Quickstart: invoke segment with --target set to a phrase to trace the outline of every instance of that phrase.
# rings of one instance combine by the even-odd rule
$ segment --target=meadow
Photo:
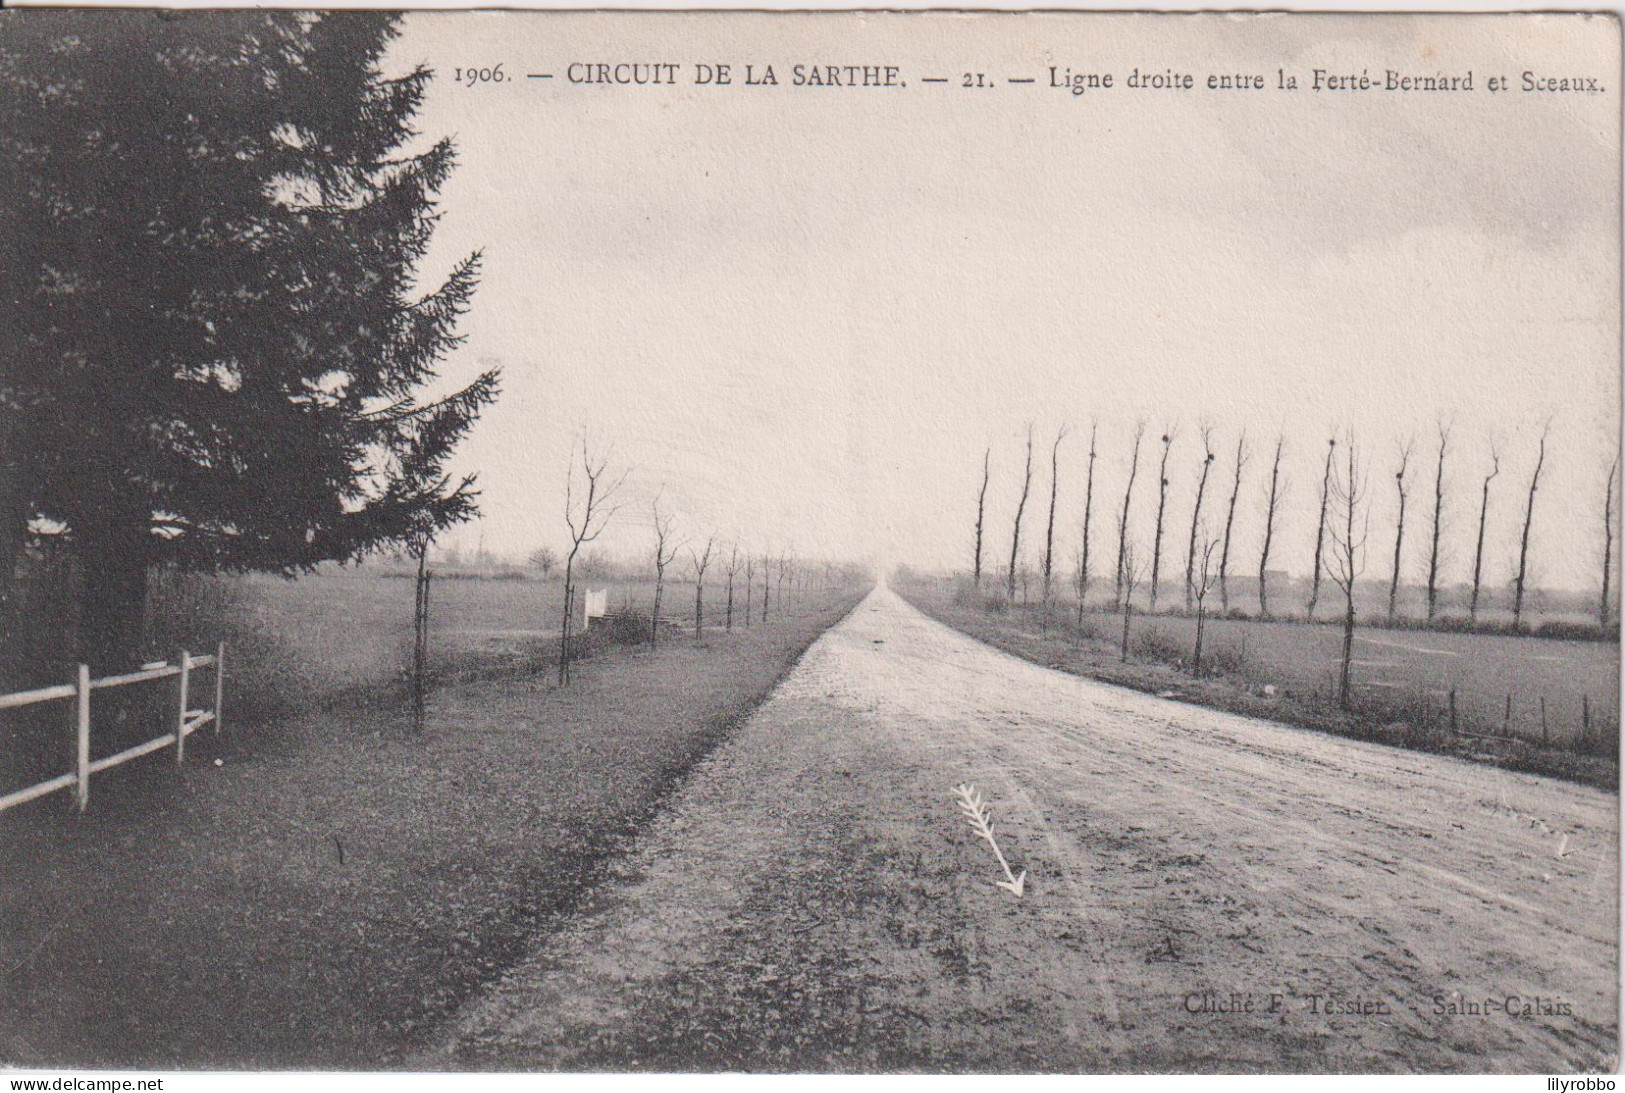
[[[276,689],[269,692],[247,679],[236,696],[256,709],[318,706],[349,699],[367,702],[392,700],[405,685],[411,661],[414,582],[408,577],[333,567],[291,581],[268,575],[168,577],[159,584],[154,597],[155,650],[188,645],[205,649],[224,639],[259,676],[276,679]],[[562,619],[564,588],[561,580],[472,578],[442,571],[431,584],[430,642],[431,672],[442,680],[493,671],[556,654]],[[607,589],[610,610],[649,614],[654,602],[654,581],[581,581],[580,588]],[[667,580],[663,594],[662,617],[692,621],[695,588],[691,581]],[[727,591],[708,575],[705,606],[708,624],[722,622]],[[752,602],[760,611],[759,587]]]
[[[292,580],[270,575],[155,574],[149,593],[146,656],[165,660],[181,649],[211,653],[220,641],[227,645],[226,723],[302,716],[315,711],[394,707],[411,692],[414,580],[375,565],[356,567],[329,566]],[[429,674],[432,686],[541,673],[556,663],[564,594],[562,580],[474,578],[449,570],[432,581]],[[0,713],[0,787],[17,788],[62,770],[62,706]],[[66,628],[29,635],[33,663],[1,672],[9,690],[71,681],[70,632]],[[608,589],[609,610],[648,615],[653,607],[654,581],[583,581],[581,588]],[[156,733],[141,728],[163,714],[139,711],[140,727],[115,726],[98,717],[92,733],[96,757]],[[693,581],[667,580],[662,603],[663,618],[693,623]],[[708,577],[705,598],[706,627],[723,624],[727,588]],[[151,684],[139,699],[161,706],[169,688]],[[744,595],[739,588],[735,622],[742,627]],[[751,600],[760,621],[760,581]],[[57,613],[38,616],[63,618],[69,605],[58,605]],[[779,615],[776,589],[770,613]]]
[[[1546,702],[1546,736],[1552,744],[1575,744],[1583,732],[1587,701],[1594,727],[1619,724],[1618,646],[1610,643],[1474,633],[1439,632],[1361,625],[1356,631],[1351,679],[1359,701],[1377,710],[1448,717],[1450,693],[1456,691],[1458,728],[1468,732],[1509,733],[1533,740],[1542,739],[1541,700]],[[1335,697],[1342,654],[1343,628],[1335,622],[1300,623],[1208,618],[1204,628],[1205,653],[1256,687],[1271,685],[1286,692],[1330,701]],[[1189,664],[1194,647],[1196,620],[1188,616],[1162,615],[1137,618],[1141,650],[1159,653],[1178,666]],[[1085,624],[1101,635],[1113,635],[1121,627],[1121,615],[1089,611]],[[1513,696],[1511,719],[1506,718],[1506,697]]]

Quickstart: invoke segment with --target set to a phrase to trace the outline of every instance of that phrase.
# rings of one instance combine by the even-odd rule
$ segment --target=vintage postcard
[[[1612,1074],[1619,1062],[1621,27],[1613,15],[103,11],[0,11],[0,1065],[21,1071],[362,1071]]]

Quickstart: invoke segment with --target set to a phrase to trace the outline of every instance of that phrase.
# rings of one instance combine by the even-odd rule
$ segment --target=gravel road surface
[[[484,1069],[1564,1071],[1614,1069],[1618,1050],[1618,797],[1567,783],[1298,730],[1114,688],[1019,661],[930,621],[882,586],[815,644],[752,720],[704,762],[615,873],[505,979],[465,1008],[423,1066]],[[1001,867],[955,806],[957,784],[977,785],[992,808],[1001,850],[1026,880],[1021,899],[995,886]]]

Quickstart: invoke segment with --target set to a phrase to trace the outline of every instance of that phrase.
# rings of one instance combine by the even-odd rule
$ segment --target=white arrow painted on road
[[[990,812],[985,805],[979,792],[974,786],[962,784],[955,789],[960,807],[981,838],[985,839],[992,849],[1008,880],[996,881],[996,885],[1009,891],[1019,899],[1024,894],[1025,870],[1018,876],[1013,874],[1010,866],[995,840]]]

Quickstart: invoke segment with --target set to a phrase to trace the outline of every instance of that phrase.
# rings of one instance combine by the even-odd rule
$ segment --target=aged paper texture
[[[1612,16],[980,13],[337,13],[0,11],[0,998],[0,1064],[26,1068],[1057,1072],[1612,1073],[1619,1040],[1620,25]]]

